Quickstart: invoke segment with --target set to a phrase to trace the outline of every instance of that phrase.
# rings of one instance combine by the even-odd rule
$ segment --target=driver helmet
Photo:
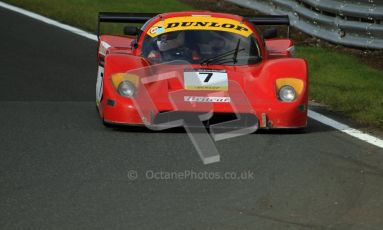
[[[159,50],[162,52],[177,48],[178,48],[184,45],[185,39],[185,35],[184,31],[179,31],[181,32],[172,32],[160,35],[157,40],[157,45]]]

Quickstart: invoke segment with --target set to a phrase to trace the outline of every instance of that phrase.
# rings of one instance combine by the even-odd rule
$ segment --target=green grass
[[[361,123],[375,126],[383,129],[383,72],[369,67],[359,62],[355,57],[323,48],[317,47],[299,46],[297,55],[307,59],[309,63],[310,77],[310,99],[314,99],[319,102],[329,105],[332,110],[340,112],[349,117]],[[100,0],[6,0],[6,2],[19,6],[60,21],[69,24],[79,27],[92,32],[96,32],[97,18],[98,11],[146,12],[163,12],[185,10],[191,9],[191,7],[175,0],[134,0],[114,0],[112,1]]]
[[[363,64],[359,63],[356,57],[342,53],[338,53],[327,49],[316,47],[298,47],[298,56],[306,58],[309,64],[310,78],[310,98],[329,105],[331,109],[341,112],[351,118],[362,123],[374,125],[383,128],[383,72],[372,68]]]

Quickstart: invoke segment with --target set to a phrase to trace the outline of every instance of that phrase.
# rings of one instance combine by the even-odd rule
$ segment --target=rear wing
[[[158,13],[132,13],[112,12],[100,12],[98,16],[98,21],[97,36],[101,35],[100,34],[100,23],[102,22],[117,23],[145,23],[152,18],[158,15]]]
[[[260,15],[262,16],[250,17],[244,17],[252,23],[256,25],[285,25],[289,26],[290,25],[290,21],[288,15]]]
[[[246,19],[255,25],[286,25],[287,27],[287,36],[289,39],[290,35],[290,23],[289,16],[287,15],[260,15],[262,16],[250,17],[245,17]]]
[[[158,13],[133,13],[111,12],[100,12],[98,16],[98,25],[97,34],[99,37],[100,29],[100,22],[125,23],[145,23],[152,18],[160,14]],[[263,16],[249,17],[243,17],[252,23],[256,25],[288,25],[288,37],[289,35],[289,31],[290,21],[288,15],[261,15]]]

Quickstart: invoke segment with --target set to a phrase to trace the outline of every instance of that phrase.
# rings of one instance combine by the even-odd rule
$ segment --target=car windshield
[[[141,56],[147,59],[153,63],[160,63],[178,60],[186,61],[192,64],[209,64],[232,65],[245,65],[258,63],[260,59],[260,55],[259,48],[255,39],[253,36],[245,37],[234,33],[223,31],[199,30],[185,30],[166,33],[153,37],[146,35],[143,43]]]

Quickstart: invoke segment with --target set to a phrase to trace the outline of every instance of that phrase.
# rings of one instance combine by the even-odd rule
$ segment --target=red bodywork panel
[[[232,66],[220,65],[209,65],[207,69],[225,70],[229,80],[239,85],[253,108],[244,112],[237,108],[239,113],[251,113],[257,116],[260,128],[296,128],[305,127],[307,123],[308,85],[308,72],[306,60],[291,57],[293,44],[291,39],[269,39],[264,42],[251,23],[244,21],[247,26],[253,29],[253,33],[258,43],[261,54],[263,58],[261,62],[253,65]],[[144,123],[142,114],[138,112],[132,99],[120,95],[113,84],[111,78],[113,74],[121,73],[151,66],[150,62],[140,56],[143,39],[142,36],[137,42],[135,37],[127,36],[120,36],[102,35],[99,42],[98,57],[99,65],[104,67],[102,83],[102,97],[98,104],[99,114],[105,122],[119,124],[140,125]],[[207,91],[190,91],[184,89],[182,75],[182,66],[167,66],[161,65],[162,70],[171,71],[173,67],[176,74],[174,78],[157,81],[143,86],[150,96],[156,108],[155,112],[173,111],[174,107],[169,98],[169,93],[182,90],[187,95],[205,95]],[[296,100],[292,102],[282,102],[277,95],[277,79],[293,78],[303,81],[303,87]],[[243,17],[227,14],[204,12],[198,11],[161,14],[163,18],[175,17],[206,13],[214,17],[220,17],[243,21]],[[213,113],[234,113],[233,109],[229,103],[212,103]],[[181,106],[183,112],[195,112],[199,109],[186,102]],[[146,29],[148,29],[160,19],[156,18],[150,22]],[[196,69],[206,68],[206,66],[192,65]],[[229,92],[217,92],[224,97]],[[138,44],[134,48],[133,44]]]
[[[282,39],[279,38],[275,39],[267,39],[265,42],[266,47],[268,52],[268,57],[271,58],[275,58],[292,57],[294,56],[293,51],[294,53],[294,45],[292,40],[290,39]]]

